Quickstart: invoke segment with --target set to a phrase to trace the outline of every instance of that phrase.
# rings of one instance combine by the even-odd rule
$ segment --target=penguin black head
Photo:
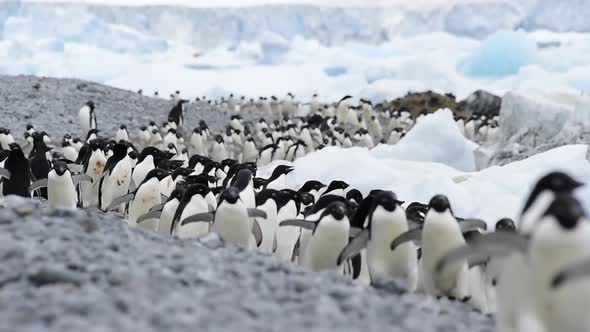
[[[271,178],[277,178],[281,175],[286,175],[294,171],[294,167],[286,165],[278,165],[273,171]]]
[[[125,124],[121,124],[120,127],[121,130],[127,130],[127,128]]]
[[[314,180],[310,180],[306,182],[299,190],[300,193],[307,192],[309,192],[313,190],[318,191],[322,188],[326,187],[326,185],[318,181]]]
[[[336,190],[341,189],[345,189],[349,187],[349,186],[346,182],[338,180],[333,180],[329,185],[326,191],[326,193]]]
[[[155,120],[154,122],[153,120],[149,122],[149,126],[156,126]]]
[[[92,110],[96,109],[95,108],[95,105],[93,101],[89,101],[86,103],[86,107],[87,106]]]
[[[69,171],[68,167],[66,163],[62,161],[56,161],[53,165],[53,169],[54,169],[57,175],[62,176],[64,175],[66,171]]]
[[[140,129],[142,131],[147,131],[147,126],[141,126]]]
[[[338,104],[344,101],[352,98],[352,96],[348,95],[344,96],[338,103]]]
[[[215,140],[218,144],[223,144],[224,142],[224,140],[222,136],[220,135],[216,135]]]
[[[158,130],[157,129],[153,129],[152,132],[152,134],[155,134],[153,135],[158,134]]]
[[[34,126],[31,124],[27,124],[26,127],[27,132],[29,130],[34,129]]]
[[[323,213],[322,215],[324,216],[326,215],[330,215],[335,219],[339,221],[343,219],[347,214],[347,208],[345,204],[341,202],[332,202],[326,209]]]
[[[300,196],[300,200],[303,205],[308,206],[313,205],[315,202],[315,197],[311,194],[307,192],[300,192],[299,194]]]
[[[114,145],[113,150],[113,155],[116,156],[121,159],[125,157],[126,154],[127,156],[127,146],[123,144],[118,143]]]
[[[181,200],[183,195],[184,195],[185,189],[181,189],[177,188],[172,191],[167,201],[170,201],[175,199],[179,201]]]
[[[362,193],[358,190],[357,189],[353,189],[349,191],[348,191],[346,195],[346,199],[350,201],[354,201],[358,204],[359,204],[363,201],[363,197]]]
[[[437,212],[442,213],[450,209],[450,205],[449,201],[447,197],[443,195],[435,195],[431,200],[429,204],[429,207],[434,209]]]
[[[393,212],[401,202],[397,200],[396,194],[390,191],[380,191],[376,194],[374,202],[375,206],[379,206],[383,207],[386,211]]]
[[[174,144],[174,143],[169,143],[168,145],[168,149],[174,149],[175,151],[176,147]]]
[[[252,173],[250,169],[246,168],[241,168],[236,174],[236,175],[232,181],[232,186],[237,188],[240,192],[244,190],[245,190],[252,180]]]
[[[564,230],[571,231],[575,229],[578,224],[586,214],[580,202],[571,195],[562,193],[557,196],[546,212],[544,216],[553,216]]]
[[[139,155],[138,154],[136,151],[130,151],[128,154],[129,157],[133,160],[137,160]]]
[[[162,180],[168,176],[170,175],[170,173],[162,169],[156,168],[154,169],[153,169],[147,174],[145,179],[144,182],[145,182],[153,178],[155,178],[161,181]]]
[[[221,194],[219,199],[220,203],[225,201],[231,204],[235,204],[239,198],[240,191],[238,188],[229,186],[231,187],[226,188]]]
[[[495,227],[495,231],[513,232],[517,231],[516,230],[515,224],[513,220],[508,218],[503,218],[496,223]]]
[[[553,172],[548,174],[542,178],[538,181],[525,204],[523,210],[523,214],[529,208],[542,192],[547,191],[555,193],[569,193],[582,186],[584,184],[577,181],[568,175],[562,172]]]

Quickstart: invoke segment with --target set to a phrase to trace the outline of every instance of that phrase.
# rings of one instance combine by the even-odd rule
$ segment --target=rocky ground
[[[96,83],[73,79],[42,78],[31,76],[6,76],[0,75],[0,120],[0,127],[7,127],[15,133],[15,138],[23,133],[27,124],[32,123],[60,140],[64,133],[69,132],[74,136],[80,135],[80,129],[78,119],[78,111],[88,100],[95,101],[98,126],[102,130],[108,133],[114,133],[121,124],[126,124],[131,134],[135,134],[141,125],[146,125],[153,120],[159,125],[167,119],[168,113],[175,103],[169,99],[155,98],[141,95],[135,92],[110,87]],[[190,106],[185,115],[186,128],[195,128],[201,119],[205,119],[210,127],[216,129],[224,128],[230,116],[228,112],[216,110],[200,109]],[[245,114],[245,120],[254,121],[258,120],[262,114]]]
[[[463,331],[476,332],[493,331],[493,320],[472,310],[468,305],[406,293],[392,283],[375,289],[356,285],[333,273],[310,273],[290,264],[278,262],[273,258],[225,245],[213,234],[199,240],[183,241],[130,227],[117,215],[105,215],[96,210],[78,211],[54,211],[44,208],[40,202],[9,197],[0,202],[0,332],[27,331],[143,331],[303,331]],[[77,111],[88,99],[96,102],[100,127],[111,132],[121,123],[127,123],[133,129],[153,119],[160,122],[166,119],[171,102],[83,81],[28,77],[0,77],[0,126],[9,127],[19,136],[27,123],[33,123],[59,138],[66,130],[74,133],[78,130]],[[226,113],[192,109],[187,119],[189,129],[203,117],[212,127],[220,128],[230,116]]]
[[[59,211],[46,209],[37,201],[9,197],[0,201],[0,306],[0,331],[196,331],[364,331],[464,331],[474,332],[493,331],[492,319],[472,311],[468,306],[446,300],[437,301],[420,295],[407,294],[393,284],[374,289],[355,285],[333,273],[310,273],[290,264],[278,262],[273,258],[225,245],[213,234],[199,240],[184,241],[129,227],[117,215],[104,215],[96,210],[80,211]]]

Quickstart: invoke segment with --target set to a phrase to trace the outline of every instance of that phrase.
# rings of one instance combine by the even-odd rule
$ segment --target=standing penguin
[[[214,161],[216,162],[220,162],[224,160],[229,158],[229,153],[223,138],[221,135],[217,135],[210,154],[210,158]]]
[[[9,145],[10,152],[4,164],[4,170],[1,175],[4,177],[3,182],[2,192],[4,196],[15,195],[25,197],[31,197],[30,188],[31,179],[30,174],[29,162],[20,147],[16,142]]]
[[[324,211],[317,222],[313,223],[313,230],[312,235],[304,249],[305,251],[301,264],[305,267],[313,271],[334,270],[338,268],[337,260],[340,253],[345,247],[348,242],[350,230],[350,223],[347,214],[347,208],[345,204],[341,202],[332,202]]]
[[[111,203],[115,198],[123,196],[127,194],[131,180],[131,175],[132,167],[131,160],[128,156],[127,151],[127,147],[123,144],[117,143],[113,149],[113,154],[107,161],[98,184],[99,188],[98,196],[100,209],[104,211]]]
[[[259,247],[259,250],[264,253],[272,254],[276,248],[277,244],[276,236],[276,232],[278,228],[277,216],[278,210],[277,206],[279,205],[280,195],[279,191],[271,189],[264,189],[256,195],[256,208],[266,213],[266,220],[258,221],[262,234],[262,242]]]
[[[129,141],[129,134],[126,125],[122,124],[121,124],[115,135],[115,141],[118,142],[125,141]]]
[[[171,227],[171,232],[180,238],[195,238],[207,234],[209,231],[209,224],[205,223],[188,223],[184,225],[181,223],[188,217],[199,214],[210,212],[214,207],[209,205],[207,196],[212,195],[211,190],[206,186],[202,184],[196,184],[190,186],[186,189],[172,220]]]
[[[97,183],[104,171],[104,168],[107,162],[107,159],[103,150],[105,144],[104,140],[96,139],[89,142],[85,154],[81,163],[83,166],[83,172],[91,178],[93,183]],[[85,207],[98,207],[99,187],[88,182],[80,183],[81,198],[82,206]]]
[[[89,132],[93,129],[97,129],[97,124],[95,110],[95,105],[93,101],[88,101],[79,111],[79,120],[80,126],[82,130],[82,137],[87,137]]]
[[[444,295],[462,300],[468,299],[468,266],[466,261],[460,261],[448,267],[443,271],[436,273],[435,266],[440,258],[451,250],[458,247],[465,245],[465,240],[458,222],[453,215],[448,199],[445,196],[439,195],[432,198],[429,204],[429,209],[425,219],[422,234],[422,251],[424,278],[423,279],[427,293],[437,296]]]
[[[36,181],[37,180],[47,179],[49,173],[51,169],[51,164],[47,157],[47,152],[51,150],[46,145],[42,140],[38,140],[34,143],[34,147],[32,151],[33,156],[29,161],[32,175]],[[47,199],[47,188],[40,188],[35,194],[43,198]]]
[[[184,119],[183,114],[184,108],[184,104],[188,103],[188,100],[180,99],[176,104],[170,111],[168,117],[168,121],[173,123],[176,125],[176,129],[181,130],[184,124]]]
[[[367,262],[372,283],[381,283],[396,279],[400,279],[406,281],[409,291],[416,290],[418,276],[417,257],[417,246],[410,241],[392,251],[390,247],[391,241],[408,230],[409,227],[405,212],[393,192],[387,191],[378,191],[366,198],[360,206],[355,219],[360,216],[363,221],[368,217],[368,226],[355,237],[343,251],[339,258],[339,263],[353,257],[360,252],[363,248],[367,248]],[[370,209],[365,209],[368,204]]]
[[[153,169],[146,176],[142,183],[140,183],[135,192],[128,194],[126,199],[132,201],[129,205],[129,210],[128,223],[131,225],[137,225],[137,221],[139,217],[149,212],[151,208],[162,203],[160,187],[160,182],[164,177],[168,176],[168,172],[161,169]],[[141,227],[146,229],[157,230],[158,226],[156,220],[152,223],[141,223]]]
[[[62,161],[56,161],[53,165],[53,169],[49,172],[48,177],[47,188],[49,207],[63,209],[76,209],[78,198],[72,175],[66,163]]]

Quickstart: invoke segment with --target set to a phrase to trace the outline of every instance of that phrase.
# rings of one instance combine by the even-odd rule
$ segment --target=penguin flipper
[[[310,230],[314,230],[316,223],[312,221],[307,220],[295,219],[288,219],[283,221],[278,225],[281,227],[288,226],[292,226],[299,227]]]
[[[155,211],[151,211],[141,216],[137,219],[137,223],[140,224],[145,221],[147,220],[154,219],[159,219],[161,215],[162,212],[159,210],[153,210]]]
[[[300,236],[295,244],[292,254],[291,258],[291,262],[295,262],[296,258],[299,256],[300,252],[301,244],[300,239],[301,241],[301,237]]]
[[[152,207],[149,211],[150,212],[159,211],[160,211],[160,213],[163,208],[165,204],[166,203],[161,203],[163,204],[159,204]]]
[[[41,179],[36,181],[30,185],[30,192],[35,191],[42,188],[46,188],[48,185],[48,180],[46,177],[45,179]]]
[[[486,264],[490,261],[490,257],[486,255],[481,255],[481,256],[469,258],[468,261],[469,270],[470,269],[474,267],[481,266],[482,266]]]
[[[72,172],[74,172],[79,173],[84,171],[84,166],[82,165],[72,163],[68,163],[70,164],[67,164],[68,169]]]
[[[248,215],[248,217],[253,218],[251,217],[260,218],[266,219],[267,217],[267,215],[265,211],[259,209],[253,208],[249,208],[247,209]]]
[[[444,270],[445,267],[454,262],[463,260],[467,260],[471,257],[475,258],[480,257],[489,257],[486,253],[480,252],[471,246],[469,245],[464,245],[450,251],[439,259],[435,266],[435,271],[437,274]]]
[[[208,212],[204,213],[201,213],[189,216],[183,220],[182,219],[181,225],[183,226],[191,223],[200,222],[206,222],[210,223],[213,222],[214,218],[214,213]]]
[[[459,224],[461,229],[461,232],[464,233],[469,231],[480,230],[487,230],[487,223],[484,221],[480,219],[458,219]]]
[[[363,230],[363,229],[355,227],[350,227],[349,233],[349,237],[355,237],[360,234]]]
[[[413,241],[418,242],[421,240],[422,233],[422,229],[420,228],[416,228],[403,233],[393,240],[390,245],[390,249],[393,251],[394,250],[399,246],[407,242]]]
[[[259,224],[256,220],[254,220],[252,228],[252,233],[256,241],[256,245],[258,248],[261,244],[263,239],[263,237],[262,231]]]
[[[88,182],[92,183],[93,182],[92,178],[88,175],[84,174],[77,174],[72,176],[72,179],[75,185],[79,184],[81,182]]]
[[[276,236],[273,237],[273,242],[272,253],[276,252],[278,245]]]
[[[348,245],[343,249],[338,258],[337,263],[338,267],[343,262],[353,258],[363,250],[366,246],[369,240],[370,234],[369,229],[364,229],[348,243]]]
[[[135,193],[129,193],[129,194],[113,199],[111,203],[107,206],[106,212],[112,211],[113,210],[119,206],[119,205],[124,204],[134,199],[135,195]]]
[[[11,177],[11,172],[8,170],[4,168],[0,168],[0,177],[5,177],[3,178],[10,179]]]
[[[551,285],[552,288],[559,288],[564,286],[565,284],[576,281],[583,278],[587,278],[590,274],[590,259],[586,259],[581,261],[574,264],[570,265],[558,272],[552,280]]]

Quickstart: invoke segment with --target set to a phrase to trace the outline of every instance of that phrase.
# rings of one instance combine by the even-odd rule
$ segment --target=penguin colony
[[[582,185],[564,173],[550,173],[538,182],[526,203],[517,224],[511,219],[498,220],[492,232],[483,220],[455,217],[448,199],[442,195],[435,196],[427,203],[400,201],[394,192],[375,189],[366,196],[343,181],[326,183],[310,180],[296,190],[288,189],[284,180],[294,167],[277,165],[268,178],[257,177],[257,168],[278,160],[294,160],[326,146],[362,146],[370,148],[377,142],[396,143],[424,114],[413,119],[408,112],[390,110],[377,114],[369,101],[361,100],[360,106],[350,106],[350,95],[335,104],[321,104],[314,95],[307,116],[295,117],[300,105],[290,93],[285,100],[260,98],[258,102],[228,99],[218,105],[236,111],[225,131],[214,135],[203,120],[190,134],[184,135],[184,107],[189,101],[180,99],[178,93],[171,97],[178,99],[161,128],[154,122],[140,128],[137,141],[132,143],[127,128],[124,124],[109,138],[99,131],[94,102],[89,102],[78,111],[83,140],[65,133],[60,148],[51,147],[50,135],[27,125],[22,144],[17,144],[8,129],[0,129],[0,181],[2,195],[15,195],[45,199],[50,207],[63,209],[94,208],[126,214],[128,224],[185,239],[195,238],[211,232],[218,233],[226,242],[272,255],[315,271],[334,270],[362,284],[378,284],[394,280],[404,283],[408,290],[470,303],[480,312],[496,314],[499,331],[590,331],[590,315],[585,314],[584,305],[590,297],[590,226],[586,214],[573,194]],[[466,136],[481,141],[494,142],[498,120],[475,116],[465,124],[458,118],[457,123]],[[281,120],[268,123],[263,119],[254,124],[244,123],[239,114],[254,108],[262,109]],[[213,103],[203,98],[192,101],[198,105]]]

